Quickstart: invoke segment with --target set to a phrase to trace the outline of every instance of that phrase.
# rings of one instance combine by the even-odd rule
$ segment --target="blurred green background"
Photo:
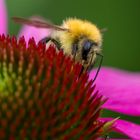
[[[61,24],[62,20],[68,17],[75,17],[89,20],[93,22],[99,26],[97,27],[104,28],[108,28],[107,32],[104,33],[103,52],[104,56],[104,60],[103,65],[106,66],[110,66],[132,71],[140,71],[140,26],[140,0],[68,0],[12,0],[6,0],[8,12],[9,20],[9,33],[12,35],[17,34],[20,29],[20,25],[13,23],[10,18],[14,16],[29,17],[35,15],[39,15],[44,17],[52,21],[56,24]],[[139,118],[131,118],[123,115],[121,118],[132,120],[139,123]],[[115,114],[111,112],[107,112],[105,111],[104,115],[107,116],[111,115],[116,117],[120,114]],[[114,134],[110,134],[111,138]]]
[[[104,33],[104,40],[103,47],[104,61],[103,65],[111,66],[125,69],[133,71],[140,71],[140,26],[140,1],[138,0],[81,0],[27,0],[7,0],[8,13],[9,19],[9,30],[10,34],[17,34],[20,26],[12,22],[10,18],[13,16],[29,17],[33,15],[40,15],[52,21],[57,24],[61,24],[62,20],[68,17],[77,17],[82,19],[86,19],[91,21],[98,25],[98,27],[102,28],[107,27],[108,31]]]

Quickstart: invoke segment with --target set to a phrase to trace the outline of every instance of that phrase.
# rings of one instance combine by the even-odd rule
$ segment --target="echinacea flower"
[[[129,73],[115,69],[109,68],[102,68],[98,77],[96,81],[97,88],[101,91],[101,94],[108,98],[107,102],[103,105],[103,108],[114,111],[129,115],[136,116],[140,116],[140,92],[139,94],[140,88],[140,74]],[[139,140],[140,138],[140,126],[136,124],[123,120],[118,119],[120,120],[116,120],[114,128],[114,130],[120,133],[122,133],[126,135],[132,139],[136,139]],[[44,29],[36,29],[32,27],[26,26],[25,26],[21,29],[23,29],[19,35],[24,35],[26,40],[31,37],[34,36],[36,41],[38,41],[43,37],[48,35],[48,31]],[[7,29],[6,10],[4,0],[0,0],[0,25],[1,23],[0,29],[0,33],[6,33]],[[94,71],[93,70],[90,74],[90,78],[93,79],[92,75]],[[112,118],[104,118],[104,120],[109,120]]]
[[[103,134],[111,129],[114,122],[110,121],[102,122],[99,118],[100,116],[101,106],[106,100],[100,95],[95,90],[95,86],[92,86],[93,81],[91,79],[88,83],[88,75],[85,73],[81,73],[82,66],[80,64],[76,63],[69,57],[64,55],[62,51],[56,52],[55,48],[50,46],[46,51],[45,45],[39,43],[37,46],[34,39],[30,39],[27,46],[23,37],[17,41],[15,37],[10,38],[9,36],[5,37],[3,34],[0,38],[0,139],[14,140],[17,139],[59,139],[64,140],[69,139],[73,140],[78,139],[86,139],[91,140],[95,139],[100,138]]]

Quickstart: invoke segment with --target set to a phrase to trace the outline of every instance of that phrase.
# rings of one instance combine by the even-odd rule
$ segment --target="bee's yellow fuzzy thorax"
[[[66,28],[68,28],[71,33],[72,34],[70,34],[72,38],[78,37],[83,35],[88,37],[90,39],[98,43],[101,42],[102,39],[101,34],[99,30],[96,26],[97,25],[95,25],[88,21],[84,20],[82,20],[74,18],[70,18],[65,21],[64,22],[62,26]]]
[[[65,31],[59,32],[60,43],[61,41],[62,47],[65,46],[65,51],[68,52],[70,51],[72,45],[75,40],[82,36],[86,36],[88,39],[92,40],[97,43],[99,44],[97,45],[101,45],[102,41],[102,36],[99,29],[95,25],[88,21],[84,20],[82,20],[74,18],[70,18],[66,20],[65,20],[62,25],[62,27],[66,28],[70,31],[68,32],[63,32]]]

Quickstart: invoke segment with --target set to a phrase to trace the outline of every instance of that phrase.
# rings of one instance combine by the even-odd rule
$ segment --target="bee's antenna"
[[[98,53],[95,54],[99,56],[100,56],[101,59],[100,60],[99,66],[98,66],[96,74],[93,80],[93,83],[95,81],[97,77],[101,67],[103,60],[103,55],[102,55]]]
[[[90,62],[86,69],[87,71],[89,68],[89,67],[92,63],[94,52],[91,57]]]

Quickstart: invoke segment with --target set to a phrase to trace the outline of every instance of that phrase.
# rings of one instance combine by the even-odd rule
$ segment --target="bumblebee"
[[[75,18],[69,18],[63,21],[62,25],[60,26],[55,25],[39,18],[32,19],[28,19],[17,17],[13,17],[13,19],[15,22],[25,24],[39,28],[48,28],[52,30],[51,34],[47,37],[42,39],[41,42],[45,43],[47,48],[47,44],[54,43],[58,51],[59,50],[63,50],[66,55],[70,55],[75,61],[79,62],[83,65],[83,69],[86,70],[90,69],[94,64],[96,59],[96,55],[101,56],[101,60],[94,79],[96,79],[97,76],[100,69],[103,57],[101,54],[102,38],[102,31],[94,24],[86,20],[83,20]]]

